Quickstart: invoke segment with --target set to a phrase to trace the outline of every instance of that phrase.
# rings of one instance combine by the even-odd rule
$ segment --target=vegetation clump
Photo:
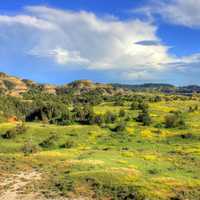
[[[148,109],[144,108],[142,110],[138,115],[136,119],[137,122],[141,122],[144,126],[149,126],[150,125],[152,121],[150,116],[149,113]]]
[[[28,141],[23,145],[22,149],[21,149],[24,154],[24,155],[29,156],[27,155],[33,154],[39,151],[39,147],[35,144],[32,144],[34,143],[30,140]]]
[[[16,127],[6,131],[7,132],[3,134],[2,137],[2,138],[7,139],[13,139],[19,135],[20,135],[26,132],[27,128],[24,124],[19,124],[21,125],[17,125]]]
[[[186,128],[186,123],[184,119],[183,113],[182,113],[178,111],[174,112],[172,112],[165,117],[165,127],[168,128]]]
[[[56,133],[50,133],[50,136],[46,139],[42,141],[39,145],[40,146],[44,148],[50,148],[56,145],[56,144],[58,137]]]

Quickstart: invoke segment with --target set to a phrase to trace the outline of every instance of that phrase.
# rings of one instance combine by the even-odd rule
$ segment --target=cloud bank
[[[78,12],[61,10],[42,6],[25,7],[24,13],[13,16],[0,15],[0,37],[2,41],[1,35],[6,35],[7,41],[16,45],[16,42],[23,32],[26,41],[18,44],[17,48],[25,54],[35,58],[47,60],[53,62],[58,68],[61,67],[65,69],[74,68],[79,68],[89,70],[102,71],[117,74],[119,79],[128,80],[152,80],[157,78],[158,74],[170,70],[176,70],[183,69],[186,64],[196,64],[200,57],[197,55],[180,58],[173,56],[168,53],[169,47],[163,44],[161,40],[157,35],[157,29],[156,25],[150,22],[137,19],[122,21],[114,17],[97,17],[94,13],[83,11]],[[163,14],[167,19],[168,13],[173,19],[174,7],[170,4],[164,8],[164,2],[160,6],[160,10],[165,9]],[[182,1],[176,0],[176,5]],[[178,16],[182,12],[176,12]],[[151,12],[150,7],[147,11]],[[13,47],[5,43],[8,46]]]
[[[200,5],[200,0],[165,0],[157,1],[153,0],[149,5],[139,9],[137,11],[141,12],[146,15],[150,17],[155,14],[159,14],[164,20],[173,24],[180,25],[192,28],[200,28],[200,11],[199,13]]]

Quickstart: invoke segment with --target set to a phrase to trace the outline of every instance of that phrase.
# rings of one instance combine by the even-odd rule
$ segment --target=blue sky
[[[200,0],[96,0],[62,0],[58,1],[52,0],[20,0],[16,1],[8,0],[0,4],[0,71],[41,82],[46,82],[60,84],[79,79],[90,79],[94,81],[101,82],[139,83],[154,82],[170,83],[178,85],[196,84],[200,84],[200,11]]]

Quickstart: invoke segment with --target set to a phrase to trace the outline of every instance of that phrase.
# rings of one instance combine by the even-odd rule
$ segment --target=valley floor
[[[100,127],[96,125],[80,125],[76,124],[68,126],[61,126],[38,123],[25,123],[26,130],[23,134],[11,139],[0,138],[0,200],[15,200],[19,199],[24,200],[69,200],[88,200],[92,199],[111,200],[142,200],[146,199],[153,200],[200,200],[200,115],[199,111],[186,114],[187,129],[167,129],[163,127],[155,128],[155,123],[162,122],[164,115],[177,108],[183,110],[190,105],[198,103],[193,101],[183,102],[173,102],[162,102],[150,105],[150,110],[154,123],[149,126],[143,126],[133,120],[128,122],[125,131],[121,132],[114,132],[107,128]],[[104,112],[109,109],[118,112],[120,107],[107,105],[103,105],[95,108],[95,112]],[[0,123],[0,135],[2,135],[8,130],[16,126],[16,124],[10,123]],[[134,111],[129,111],[125,106],[124,108],[133,115],[135,115]]]

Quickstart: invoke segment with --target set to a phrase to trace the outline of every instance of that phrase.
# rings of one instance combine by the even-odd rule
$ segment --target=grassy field
[[[184,101],[178,100],[169,102],[163,101],[150,104],[150,112],[153,122],[151,126],[143,126],[133,120],[127,122],[125,131],[119,133],[113,132],[109,128],[104,128],[94,125],[80,125],[60,126],[37,123],[25,123],[26,131],[14,138],[8,139],[0,137],[0,174],[3,176],[28,170],[36,170],[42,174],[42,179],[39,183],[34,183],[25,187],[27,193],[33,190],[41,191],[46,197],[64,196],[73,197],[87,197],[91,199],[144,199],[157,200],[162,199],[181,200],[183,199],[196,200],[200,199],[200,111],[196,111],[191,113],[187,112],[188,107],[192,105],[200,105],[200,102],[196,100]],[[167,129],[162,127],[157,128],[156,124],[162,123],[166,114],[174,110],[180,110],[185,113],[184,116],[188,127],[184,129]],[[130,110],[128,105],[121,107],[109,103],[94,107],[96,113],[103,113],[110,111],[118,113],[121,108],[125,109],[128,114],[132,116],[137,116],[137,111]],[[0,126],[0,135],[2,135],[8,130],[14,128],[17,124],[3,123]],[[23,149],[31,146],[35,148],[35,152],[30,154],[24,154]]]

